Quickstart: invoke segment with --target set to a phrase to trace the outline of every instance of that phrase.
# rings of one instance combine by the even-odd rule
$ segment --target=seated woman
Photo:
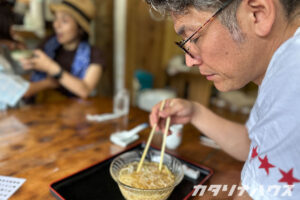
[[[32,58],[22,60],[21,62],[24,69],[28,70],[30,69],[34,70],[31,79],[30,87],[24,96],[26,98],[31,97],[42,91],[49,89],[57,89],[59,92],[68,97],[76,96],[82,98],[87,98],[96,87],[102,73],[102,61],[100,52],[96,47],[91,47],[88,42],[88,38],[91,32],[90,29],[90,24],[95,15],[95,9],[93,3],[89,0],[65,0],[59,4],[52,4],[50,8],[55,13],[55,19],[53,24],[55,35],[46,41],[42,46],[42,50],[35,50]]]

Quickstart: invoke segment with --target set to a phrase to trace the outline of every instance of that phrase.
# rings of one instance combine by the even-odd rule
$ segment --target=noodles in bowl
[[[184,175],[182,167],[181,162],[175,158],[169,155],[164,155],[164,163],[163,167],[161,171],[159,171],[157,162],[160,158],[160,153],[157,151],[149,151],[141,170],[136,173],[139,160],[141,156],[142,151],[131,151],[123,154],[115,158],[111,164],[110,168],[110,172],[113,178],[117,182],[123,196],[128,200],[162,200],[167,199],[173,190],[181,181]]]
[[[137,172],[138,162],[133,162],[122,168],[119,173],[119,179],[122,183],[130,186],[135,188],[144,189],[159,189],[167,187],[169,187],[174,183],[175,179],[175,178],[171,171],[164,165],[161,172],[160,170],[159,172],[159,164],[154,162],[145,162],[142,167],[140,172]]]

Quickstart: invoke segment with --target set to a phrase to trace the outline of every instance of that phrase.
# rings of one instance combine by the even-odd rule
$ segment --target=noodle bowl
[[[157,161],[161,160],[160,159],[160,152],[155,150],[148,151],[148,153],[145,161],[139,173],[136,172],[137,168],[142,152],[143,151],[133,151],[125,153],[115,158],[112,162],[110,166],[110,172],[112,177],[118,184],[120,190],[125,199],[130,200],[163,200],[167,199],[173,190],[182,180],[184,175],[182,167],[181,162],[175,158],[165,153],[163,167],[161,173],[159,170]]]

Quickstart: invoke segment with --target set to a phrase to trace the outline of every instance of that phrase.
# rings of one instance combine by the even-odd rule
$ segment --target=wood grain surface
[[[110,134],[116,131],[126,129],[130,129],[137,125],[148,121],[148,113],[135,108],[131,108],[128,117],[100,123],[86,121],[86,114],[95,114],[108,113],[112,112],[112,99],[108,98],[94,98],[96,99],[82,100],[72,99],[57,103],[41,104],[8,111],[0,115],[0,175],[18,177],[27,179],[23,186],[12,196],[11,200],[22,199],[20,200],[29,199],[56,199],[49,193],[49,185],[53,182],[89,166],[125,149],[113,144],[109,140]],[[197,163],[204,165],[213,169],[214,173],[213,177],[207,182],[208,185],[215,184],[227,184],[229,188],[234,184],[238,184],[243,163],[236,161],[222,151],[204,146],[200,142],[199,137],[200,133],[192,126],[186,125],[183,130],[183,141],[179,148],[168,151]],[[213,192],[207,192],[201,197],[196,197],[193,199],[231,199],[226,192],[222,192],[217,196],[213,196]],[[140,133],[141,138],[138,142],[142,140],[146,141],[147,137],[150,132],[150,127]],[[152,144],[159,146],[161,142],[161,135],[156,133]]]

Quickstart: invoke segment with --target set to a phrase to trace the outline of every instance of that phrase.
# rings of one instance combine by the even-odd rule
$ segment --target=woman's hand
[[[185,124],[190,123],[193,117],[195,111],[195,107],[193,102],[181,99],[167,99],[163,111],[159,111],[161,103],[163,102],[161,102],[154,106],[150,115],[150,122],[151,126],[154,126],[154,124],[158,124],[157,130],[164,130],[166,118],[171,117],[171,124]]]
[[[58,73],[60,69],[60,66],[52,59],[43,52],[44,51],[39,50],[35,50],[34,52],[34,56],[32,58],[26,59],[22,59],[21,62],[22,66],[25,70],[29,70],[33,69],[39,71],[47,73],[49,75],[53,75]]]

